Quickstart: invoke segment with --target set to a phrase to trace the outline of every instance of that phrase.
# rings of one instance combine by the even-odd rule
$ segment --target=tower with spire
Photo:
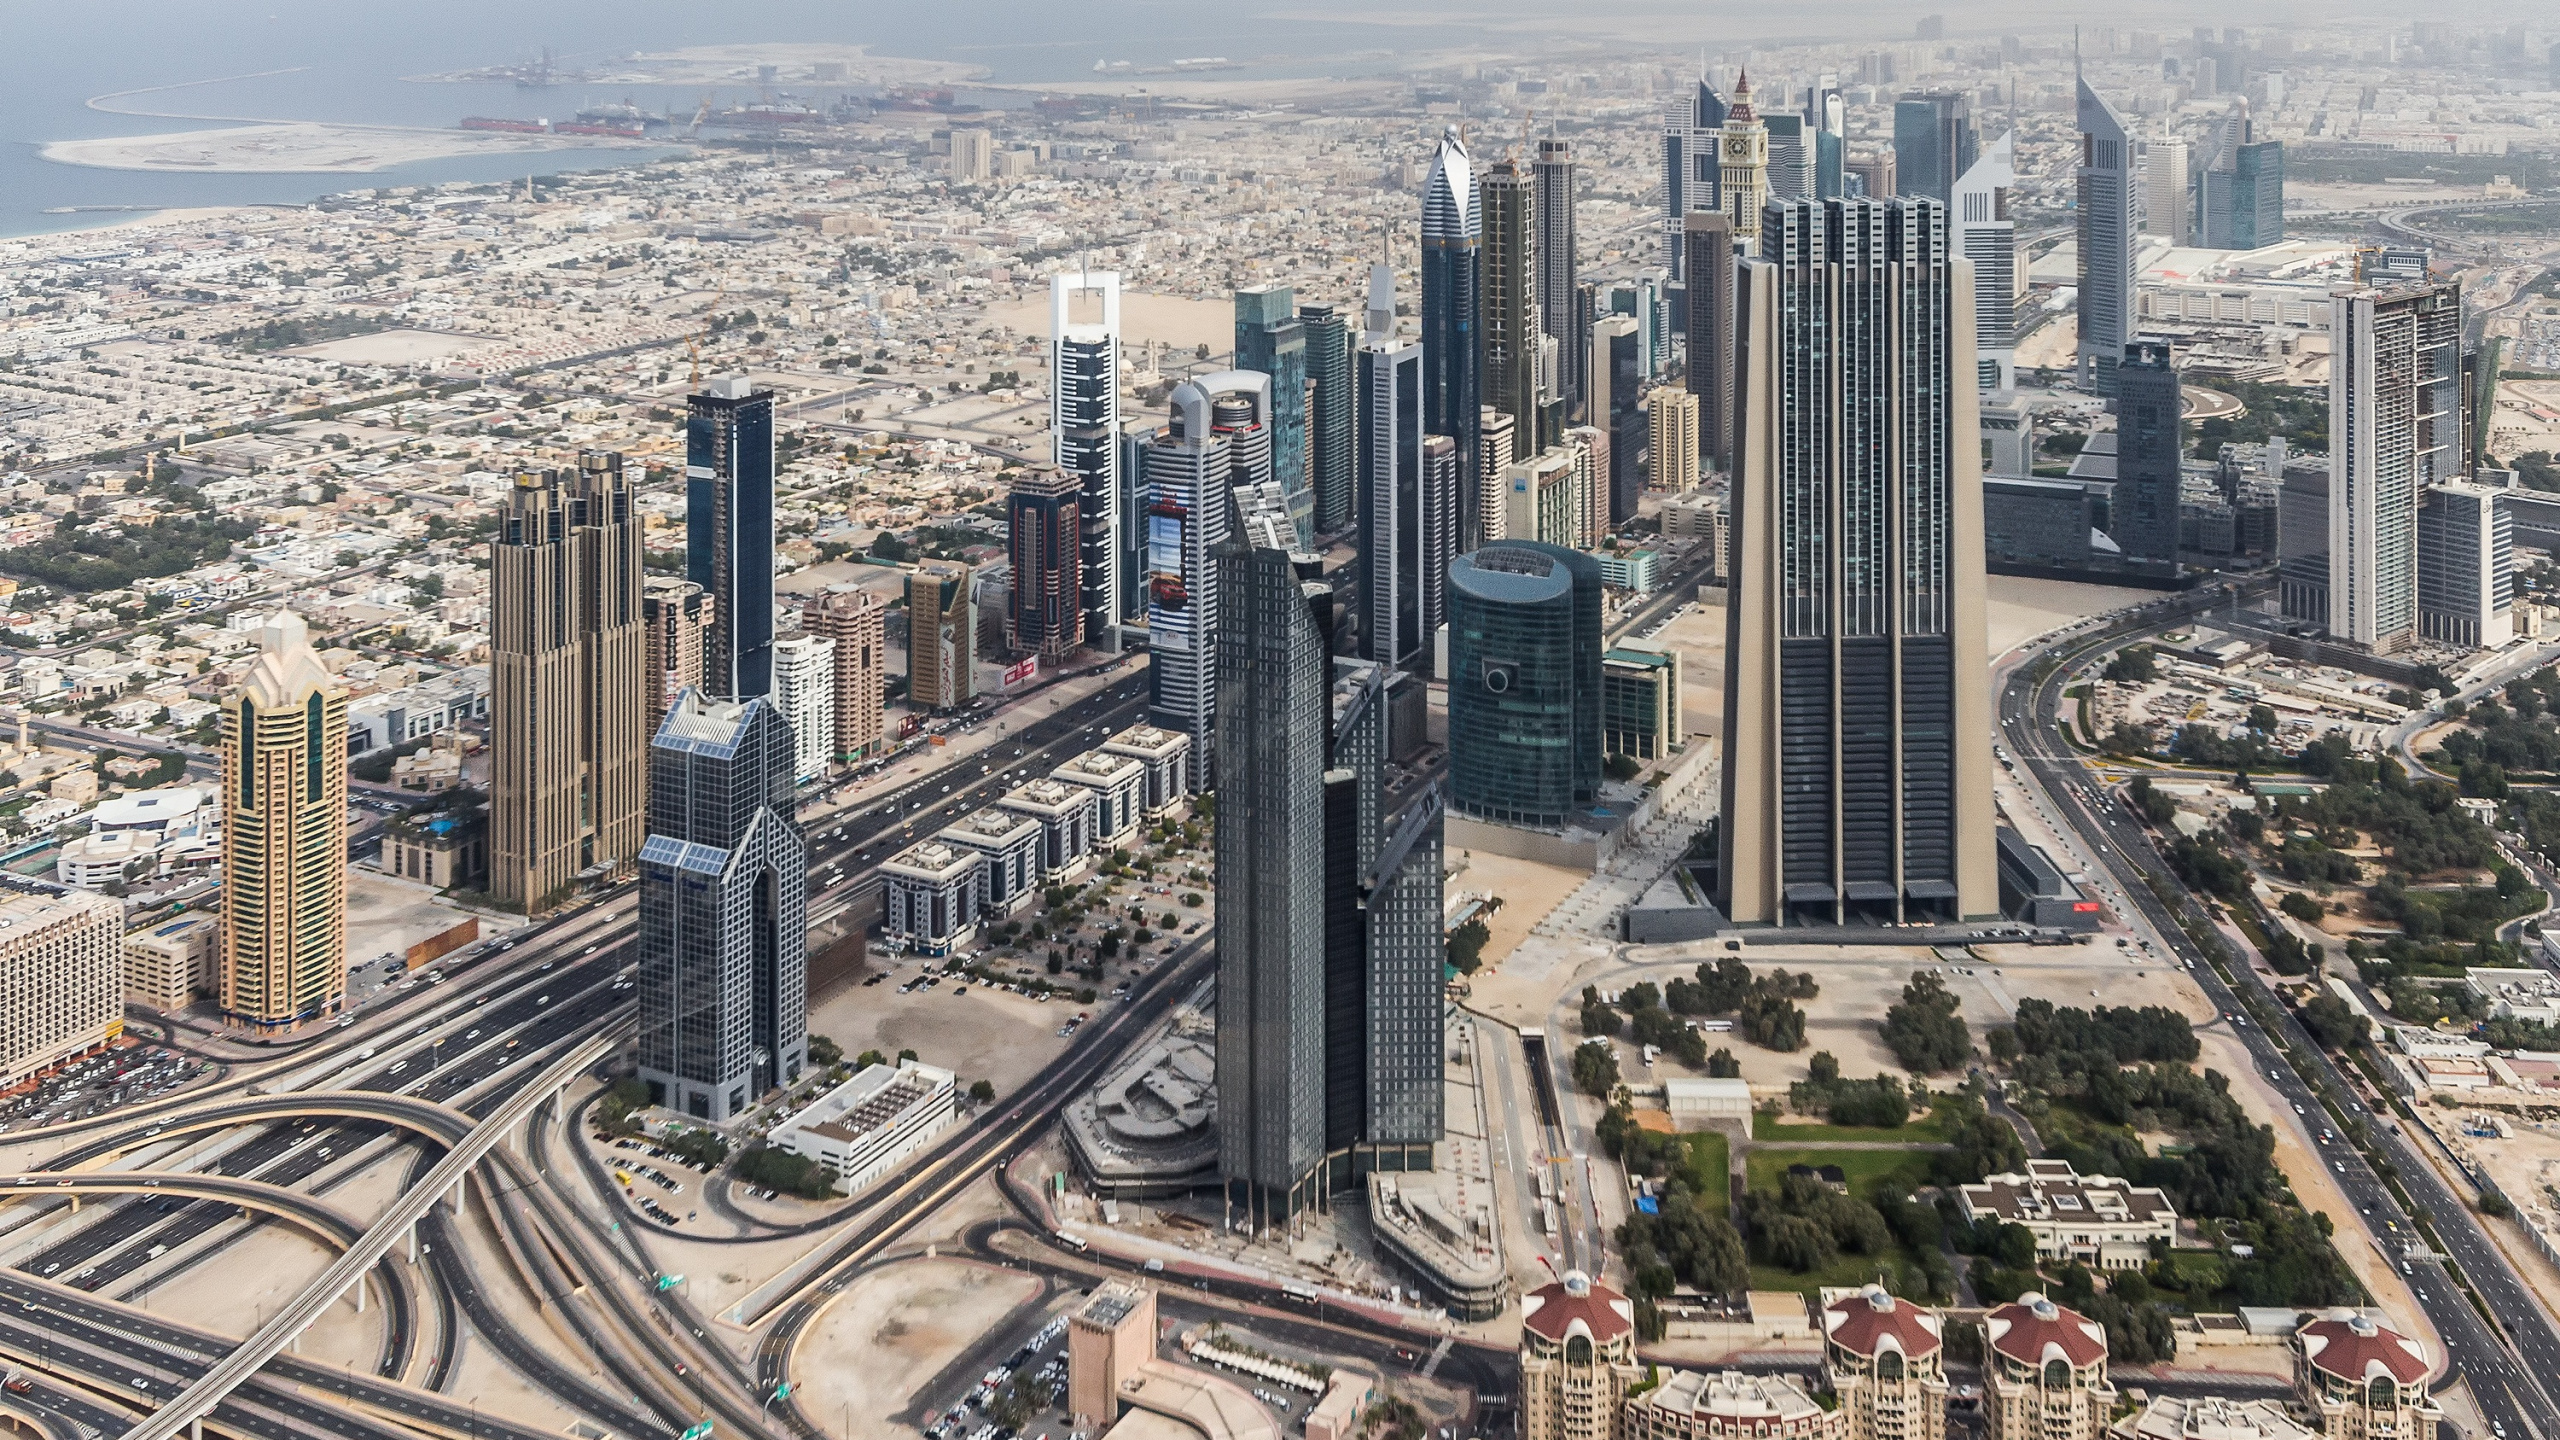
[[[1767,197],[1769,142],[1766,125],[1757,116],[1752,100],[1752,91],[1746,70],[1738,77],[1732,101],[1720,134],[1719,165],[1721,207],[1732,223],[1737,249],[1752,250],[1760,231],[1760,211]]]

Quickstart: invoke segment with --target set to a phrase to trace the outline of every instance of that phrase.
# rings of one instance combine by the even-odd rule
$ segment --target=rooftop
[[[1597,1343],[1605,1344],[1629,1333],[1633,1327],[1633,1307],[1623,1294],[1577,1269],[1522,1297],[1523,1321],[1526,1328],[1551,1341],[1562,1342],[1578,1327]]]

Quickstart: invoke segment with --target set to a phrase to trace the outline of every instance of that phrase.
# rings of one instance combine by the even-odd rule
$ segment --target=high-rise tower
[[[1762,204],[1769,196],[1769,133],[1752,104],[1752,93],[1746,70],[1737,81],[1731,107],[1722,130],[1719,150],[1720,208],[1732,226],[1732,234],[1747,241],[1755,237]]]
[[[1400,668],[1426,656],[1439,618],[1447,562],[1454,551],[1455,492],[1442,493],[1425,472],[1421,347],[1402,339],[1396,330],[1392,270],[1383,264],[1372,267],[1366,324],[1357,356],[1360,388],[1359,543],[1362,654],[1381,664]]]
[[[339,1009],[346,992],[347,695],[313,652],[303,620],[281,610],[257,629],[259,652],[221,712],[223,874],[220,1002],[227,1022],[261,1033],[289,1031]]]
[[[2417,638],[2416,526],[2420,490],[2459,477],[2463,454],[2459,352],[2462,324],[2459,284],[2446,281],[2342,288],[2332,293],[2331,328],[2329,538],[2329,630],[2332,637],[2382,653],[2404,648]]]
[[[642,582],[642,609],[645,638],[646,735],[652,734],[669,707],[685,689],[702,689],[704,657],[711,612],[710,601],[700,585],[670,577],[649,577]]]
[[[1718,187],[1721,133],[1729,107],[1702,75],[1692,91],[1674,100],[1665,114],[1661,170],[1662,220],[1662,264],[1669,286],[1676,290],[1688,281],[1687,218],[1692,212],[1720,210]]]
[[[973,701],[977,620],[972,567],[960,562],[926,561],[909,575],[909,699],[914,705],[937,713],[961,709]]]
[[[1929,200],[1772,203],[1765,212],[1759,254],[1740,269],[1741,379],[1728,633],[1720,906],[1737,924],[1841,923],[1854,913],[1894,921],[1996,914],[1985,618],[1980,583],[1984,553],[1970,264],[1950,252],[1943,207]]]
[[[1543,432],[1544,400],[1539,361],[1541,330],[1535,284],[1537,269],[1537,233],[1534,184],[1513,159],[1495,162],[1483,176],[1479,189],[1483,218],[1481,329],[1485,404],[1512,417],[1515,427],[1515,459],[1526,459],[1542,453],[1555,437]]]
[[[1462,557],[1449,571],[1449,802],[1457,812],[1501,824],[1553,829],[1596,801],[1602,760],[1602,584],[1597,560],[1581,551],[1541,541],[1504,539]]]
[[[1895,106],[1893,154],[1898,195],[1924,195],[1948,204],[1955,181],[1975,163],[1977,142],[1970,100],[1962,94],[1947,92],[1904,94]]]
[[[772,391],[755,389],[745,375],[713,377],[704,393],[690,397],[687,433],[687,578],[702,587],[711,600],[712,622],[705,644],[704,688],[716,698],[749,698],[770,693],[775,561],[774,496],[774,401]]]
[[[1007,497],[1008,529],[1012,570],[1011,625],[1015,645],[1055,662],[1082,645],[1080,510],[1082,487],[1077,477],[1045,467],[1022,472],[1011,484]]]
[[[2189,147],[2185,140],[2165,134],[2146,139],[2144,153],[2145,199],[2143,215],[2145,232],[2167,239],[2172,245],[2191,245],[2189,213]]]
[[[1289,286],[1267,285],[1235,291],[1235,369],[1270,375],[1270,436],[1272,478],[1279,483],[1301,546],[1312,546],[1314,502],[1309,480],[1309,418],[1306,328],[1293,312],[1293,293]]]
[[[1688,220],[1690,278],[1685,292],[1688,365],[1685,386],[1697,399],[1698,466],[1719,475],[1730,475],[1733,466],[1735,325],[1735,233],[1730,217],[1715,213],[1694,213]]]
[[[2126,561],[2172,576],[2178,571],[2184,450],[2181,381],[2169,339],[2146,335],[2128,343],[2117,371],[2117,473],[2108,529]]]
[[[2076,170],[2079,279],[2077,307],[2079,384],[2085,392],[2113,395],[2115,369],[2134,332],[2141,211],[2141,155],[2139,139],[2116,110],[2080,75],[2076,80],[2081,152]]]
[[[1336,534],[1355,523],[1356,499],[1358,394],[1354,360],[1356,331],[1332,305],[1301,304],[1297,317],[1305,333],[1308,392],[1308,457],[1315,533]]]
[[[807,850],[794,819],[794,738],[790,726],[766,699],[722,703],[688,692],[669,713],[651,746],[647,839],[641,851],[637,972],[639,1074],[652,1103],[697,1120],[724,1122],[738,1117],[766,1091],[797,1079],[806,1061]]]
[[[835,759],[846,764],[859,761],[885,751],[885,602],[877,595],[853,584],[831,586],[816,595],[804,615],[809,631],[834,641]]]
[[[1427,433],[1450,436],[1456,443],[1460,467],[1461,521],[1458,544],[1471,548],[1480,532],[1478,497],[1480,409],[1486,401],[1481,378],[1480,332],[1482,223],[1477,179],[1472,161],[1454,125],[1443,136],[1436,150],[1423,197],[1421,256],[1421,341],[1424,359],[1424,423]]]
[[[1230,371],[1196,377],[1176,387],[1169,398],[1169,421],[1145,446],[1146,585],[1148,589],[1150,724],[1192,737],[1190,785],[1200,791],[1216,785],[1215,676],[1221,601],[1213,560],[1234,526],[1236,488],[1270,483],[1270,377],[1262,372]]]
[[[2017,176],[2013,167],[2014,131],[1993,143],[1957,182],[1950,208],[1954,249],[1973,263],[1975,284],[1973,316],[1979,386],[1986,391],[2014,390],[2014,336],[2019,293],[2015,225],[2009,214],[2008,196]]]
[[[1569,141],[1551,138],[1538,141],[1532,169],[1536,229],[1535,289],[1542,332],[1557,344],[1560,382],[1555,398],[1562,402],[1567,417],[1578,413],[1582,404],[1588,337],[1587,325],[1576,325],[1578,276],[1575,219],[1576,169]]]
[[[645,720],[650,709],[649,636],[643,617],[640,524],[619,453],[587,451],[574,470],[519,474],[491,551],[491,693],[490,890],[497,903],[531,913],[559,900],[583,872],[628,863],[643,838]]]
[[[1133,478],[1123,474],[1118,378],[1121,340],[1120,277],[1116,272],[1080,272],[1055,274],[1051,280],[1052,459],[1061,472],[1076,477],[1081,490],[1078,513],[1083,542],[1079,565],[1084,642],[1099,649],[1118,650],[1120,623],[1134,579],[1123,571],[1123,557],[1131,545],[1121,528]]]

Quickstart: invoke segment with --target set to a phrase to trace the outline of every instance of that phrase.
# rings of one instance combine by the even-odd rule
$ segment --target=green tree
[[[1572,1061],[1572,1075],[1576,1088],[1593,1097],[1606,1097],[1619,1083],[1620,1077],[1618,1060],[1614,1048],[1604,1040],[1587,1040],[1575,1049]]]
[[[1935,972],[1915,970],[1898,1003],[1887,1011],[1882,1028],[1882,1039],[1904,1067],[1917,1074],[1934,1074],[1960,1065],[1972,1051],[1971,1039],[1965,1024],[1958,1016],[1959,1003]]]

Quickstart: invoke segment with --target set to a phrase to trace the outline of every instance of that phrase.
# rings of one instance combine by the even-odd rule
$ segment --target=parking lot
[[[0,1099],[0,1130],[77,1120],[166,1093],[198,1076],[200,1063],[151,1043],[118,1044],[73,1062]]]

